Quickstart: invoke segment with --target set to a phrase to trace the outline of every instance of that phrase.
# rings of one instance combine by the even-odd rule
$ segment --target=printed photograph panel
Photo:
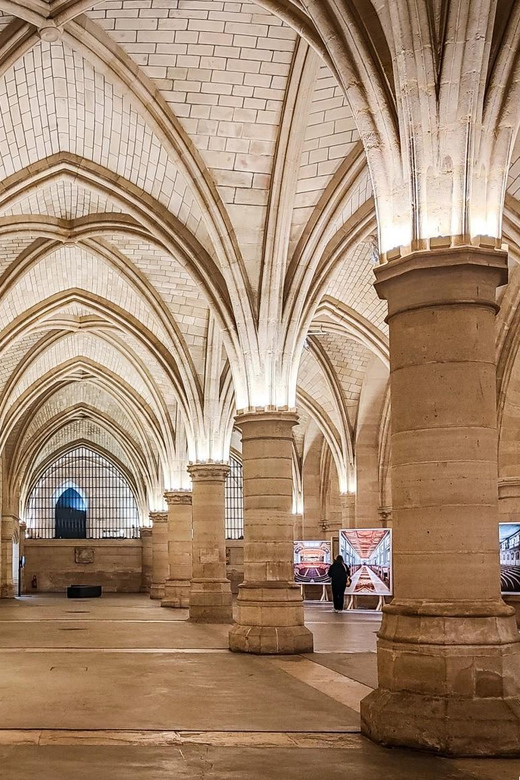
[[[331,563],[331,541],[294,541],[294,576],[295,582],[302,584],[326,584],[331,583],[327,573]]]
[[[345,592],[352,595],[368,595],[387,596],[392,595],[392,543],[391,530],[382,528],[372,529],[358,528],[360,529],[343,529],[339,531],[339,551],[350,570],[351,578],[351,584]]]

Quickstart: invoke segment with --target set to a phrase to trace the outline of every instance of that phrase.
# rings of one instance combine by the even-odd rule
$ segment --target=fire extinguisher
[[[31,582],[31,588],[33,589],[37,589],[38,585],[37,580],[37,576],[35,575],[33,575]]]

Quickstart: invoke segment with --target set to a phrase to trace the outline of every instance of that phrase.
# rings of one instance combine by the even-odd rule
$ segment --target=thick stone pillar
[[[0,579],[0,598],[14,598],[15,594],[15,586],[13,578],[13,539],[15,528],[15,523],[18,523],[18,518],[11,515],[5,515],[0,519],[1,531],[1,556]]]
[[[175,608],[188,608],[192,573],[192,493],[187,491],[168,491],[164,494],[168,509],[168,542],[169,578],[165,584],[165,594],[160,606]]]
[[[150,517],[153,521],[152,534],[152,580],[150,590],[150,599],[162,599],[164,596],[165,583],[169,576],[168,545],[168,513],[165,511],[155,511],[150,513]]]
[[[152,579],[153,559],[153,545],[152,534],[153,532],[151,527],[141,527],[140,532],[142,547],[142,565],[141,588],[141,592],[150,592]]]
[[[19,526],[20,541],[19,542],[19,561],[24,563],[25,559],[25,547],[26,533],[27,527],[25,521],[20,521]],[[25,575],[24,569],[20,562],[19,571],[20,582],[19,589],[20,593],[23,594],[25,593]]]
[[[192,480],[192,508],[193,530],[192,559],[193,572],[191,582],[189,612],[190,620],[198,622],[219,623],[227,623],[232,621],[232,600],[230,583],[226,576],[225,515],[225,480],[229,470],[229,466],[222,464],[209,463],[189,465],[188,470]]]
[[[292,460],[292,429],[298,420],[297,415],[291,412],[268,412],[239,415],[236,423],[241,427],[244,487],[244,582],[239,588],[237,619],[230,632],[230,649],[235,651],[271,654],[311,652],[313,648],[313,635],[304,625],[304,617],[300,586],[293,582]]]
[[[379,687],[361,703],[362,733],[384,744],[408,746],[457,755],[496,755],[520,752],[520,644],[513,609],[505,605],[500,596],[498,537],[495,334],[496,288],[507,281],[507,258],[504,252],[465,247],[415,253],[377,268],[377,292],[389,302],[392,418],[394,565],[394,601],[385,607],[378,643]]]

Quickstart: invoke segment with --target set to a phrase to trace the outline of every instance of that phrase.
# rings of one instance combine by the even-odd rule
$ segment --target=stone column
[[[341,516],[342,528],[348,528],[355,527],[356,524],[355,519],[355,515],[356,495],[352,493],[340,493],[341,505]]]
[[[15,592],[13,577],[13,546],[14,524],[18,523],[18,519],[10,515],[5,515],[0,519],[1,531],[1,549],[0,588],[0,598],[14,598]]]
[[[190,592],[189,615],[191,620],[199,622],[218,623],[226,623],[232,621],[232,600],[230,583],[226,576],[225,517],[225,479],[230,467],[223,464],[208,463],[189,465],[188,470],[192,480],[192,507],[193,529],[192,559],[193,573]]]
[[[235,651],[272,654],[311,652],[313,648],[313,635],[304,625],[303,605],[300,588],[293,580],[292,460],[292,429],[298,420],[297,415],[291,412],[261,412],[237,416],[237,424],[242,428],[242,446],[244,489],[244,582],[239,588],[237,619],[230,632],[230,649]]]
[[[168,491],[164,494],[168,509],[168,542],[169,578],[165,584],[165,594],[160,606],[175,608],[188,608],[192,573],[192,493],[187,491]]]
[[[19,526],[19,533],[20,537],[19,544],[19,561],[23,560],[25,556],[25,549],[26,531],[27,527],[25,521],[20,521]],[[23,594],[25,593],[25,572],[24,568],[19,567],[20,587],[20,593]]]
[[[168,513],[165,511],[155,511],[150,513],[150,517],[153,521],[152,534],[152,580],[150,590],[150,599],[162,599],[164,595],[165,582],[169,576],[168,547]]]
[[[142,567],[141,588],[141,592],[150,592],[152,577],[153,560],[152,537],[152,527],[141,527],[140,532],[142,547]]]
[[[361,702],[362,733],[384,744],[408,746],[457,755],[496,755],[520,752],[520,644],[513,609],[505,605],[500,596],[498,537],[495,333],[496,288],[507,281],[507,256],[504,252],[468,247],[415,253],[377,268],[378,295],[387,299],[391,365],[394,562],[394,601],[385,607],[378,643],[378,688]]]

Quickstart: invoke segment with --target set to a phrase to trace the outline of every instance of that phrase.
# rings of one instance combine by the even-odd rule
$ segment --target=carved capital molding
[[[149,515],[151,520],[154,524],[159,523],[167,523],[168,515],[167,511],[152,511]]]
[[[196,463],[188,465],[188,470],[193,482],[199,482],[203,481],[207,482],[224,481],[229,471],[229,465],[217,463]]]
[[[192,495],[191,491],[167,491],[164,493],[164,497],[168,506],[189,505],[191,506],[192,502]]]
[[[235,418],[236,425],[241,429],[243,440],[249,440],[258,439],[262,440],[269,439],[286,439],[292,441],[293,435],[293,427],[297,424],[299,419],[298,415],[294,410],[286,409],[268,409],[244,410],[239,411]]]

